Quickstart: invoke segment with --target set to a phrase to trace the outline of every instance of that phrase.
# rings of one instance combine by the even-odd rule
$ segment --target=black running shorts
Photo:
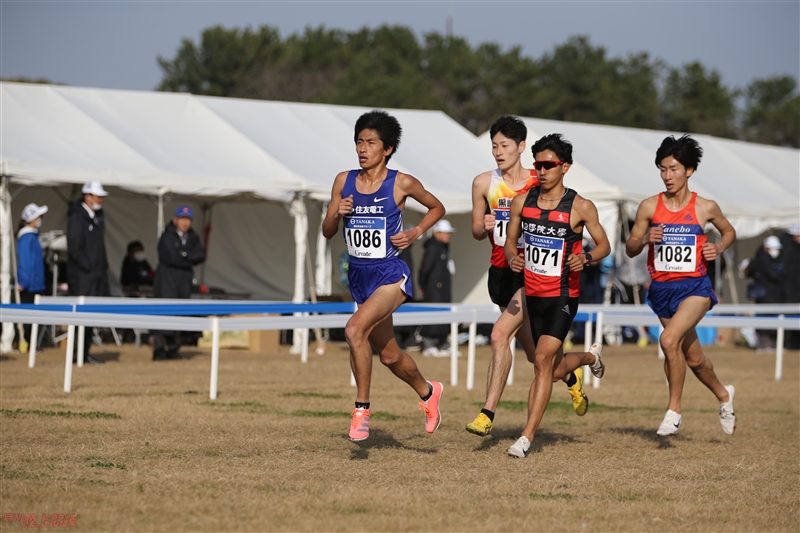
[[[578,309],[579,297],[572,298],[564,296],[556,297],[538,297],[526,296],[527,307],[534,341],[537,345],[541,336],[546,335],[558,338],[563,342],[571,326]]]
[[[501,268],[491,264],[488,274],[488,290],[491,301],[495,304],[503,308],[507,307],[516,292],[520,289],[524,288],[524,276],[523,272],[515,273],[509,268]]]

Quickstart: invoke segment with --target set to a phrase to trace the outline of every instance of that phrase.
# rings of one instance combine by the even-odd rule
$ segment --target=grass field
[[[480,438],[463,430],[481,408],[489,349],[479,348],[475,391],[465,390],[466,357],[461,358],[459,386],[449,387],[450,359],[415,357],[425,377],[445,382],[442,425],[434,435],[426,435],[414,392],[376,362],[373,379],[371,437],[362,443],[349,442],[347,433],[355,392],[350,386],[346,347],[334,346],[304,365],[284,347],[270,355],[228,350],[221,354],[219,399],[208,400],[210,357],[208,350],[186,348],[184,361],[151,362],[149,349],[127,345],[96,356],[108,363],[74,370],[73,393],[63,393],[63,352],[48,348],[31,370],[23,354],[0,357],[0,414],[2,449],[0,514],[76,514],[79,531],[798,531],[800,524],[800,353],[786,353],[783,382],[774,382],[774,357],[739,348],[707,350],[723,383],[736,385],[736,435],[726,436],[720,428],[715,398],[689,373],[684,397],[682,430],[665,439],[654,434],[666,410],[667,392],[663,371],[653,348],[606,347],[607,370],[600,389],[588,389],[590,408],[585,418],[574,415],[565,386],[558,383],[528,458],[512,459],[504,453],[523,427],[532,367],[518,357],[514,385],[507,387],[490,437]],[[0,522],[1,531],[22,531],[23,523]]]

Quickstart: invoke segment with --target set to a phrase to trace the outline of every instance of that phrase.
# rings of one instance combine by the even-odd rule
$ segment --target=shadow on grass
[[[93,351],[90,355],[95,359],[100,361],[107,362],[111,361],[118,362],[120,357],[120,352],[97,352]],[[85,366],[90,366],[89,364]]]
[[[610,432],[622,435],[630,435],[642,438],[644,440],[657,444],[657,449],[668,449],[673,448],[672,441],[686,441],[687,439],[680,435],[662,436],[657,435],[655,430],[651,428],[631,427],[614,427],[609,429]]]
[[[181,349],[178,353],[182,359],[190,360],[197,356],[204,354],[202,351],[189,349]]]
[[[398,440],[391,434],[385,431],[378,429],[371,429],[369,438],[363,441],[353,442],[355,449],[351,449],[351,460],[365,460],[369,459],[369,452],[373,449],[387,448],[408,450],[422,454],[434,454],[439,452],[435,449],[414,447],[415,446],[408,446]]]
[[[9,361],[15,361],[17,358],[13,356],[7,355],[0,355],[0,362]]]
[[[475,451],[486,451],[494,449],[500,446],[507,447],[514,443],[519,437],[522,431],[523,427],[519,427],[499,430],[494,430],[488,438],[484,438],[481,442],[475,449]],[[545,447],[560,444],[581,442],[580,437],[554,432],[539,428],[531,445],[531,453],[537,452]]]

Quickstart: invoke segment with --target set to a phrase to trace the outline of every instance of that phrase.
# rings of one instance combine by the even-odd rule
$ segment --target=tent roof
[[[772,227],[784,227],[800,218],[800,150],[755,144],[694,134],[704,151],[703,159],[691,181],[691,188],[702,196],[715,200],[742,238],[756,235]],[[662,185],[655,163],[655,152],[665,136],[680,133],[530,118],[524,119],[528,131],[528,144],[547,134],[560,133],[574,145],[574,164],[567,177],[568,184],[593,201],[613,200],[636,203],[658,192]],[[532,166],[533,157],[529,149],[523,157],[523,165]],[[489,132],[479,137],[489,143]]]
[[[335,174],[357,166],[351,131],[358,116],[369,108],[208,97],[171,93],[110,90],[2,82],[0,86],[3,172],[19,183],[80,183],[93,179],[108,185],[145,193],[172,192],[185,195],[220,196],[249,193],[269,199],[286,201],[296,192],[306,192],[318,200],[328,199]],[[469,181],[477,171],[490,163],[475,148],[480,141],[441,111],[388,110],[400,120],[404,132],[401,146],[390,165],[419,178],[453,213],[470,211]],[[459,156],[442,162],[453,153]]]

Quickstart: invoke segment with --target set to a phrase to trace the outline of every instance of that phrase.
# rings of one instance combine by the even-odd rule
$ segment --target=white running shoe
[[[682,415],[670,410],[668,410],[662,422],[657,431],[657,435],[664,436],[676,433],[680,427],[682,420]]]
[[[596,362],[589,366],[593,375],[598,378],[602,378],[604,373],[605,368],[602,359],[602,352],[603,348],[601,343],[595,343],[591,345],[589,352],[590,351],[596,358]]]
[[[730,397],[728,402],[720,403],[720,409],[719,413],[720,421],[724,433],[729,435],[733,434],[736,426],[736,417],[734,411],[733,403],[735,390],[732,384],[724,387],[728,392]]]
[[[525,458],[528,453],[530,449],[530,441],[526,437],[522,436],[512,445],[508,448],[507,453],[510,456],[521,458]]]

